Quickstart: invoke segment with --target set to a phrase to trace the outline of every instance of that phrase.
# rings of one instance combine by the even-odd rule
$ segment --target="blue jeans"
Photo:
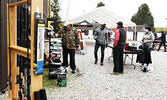
[[[97,53],[100,46],[101,46],[101,63],[103,63],[104,59],[104,52],[106,45],[98,44],[96,42],[94,52],[95,59],[97,62],[98,58]]]

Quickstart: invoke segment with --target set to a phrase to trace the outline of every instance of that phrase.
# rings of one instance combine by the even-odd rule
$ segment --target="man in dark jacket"
[[[123,24],[121,21],[117,23],[117,29],[115,33],[115,38],[113,46],[113,56],[114,66],[113,73],[110,74],[123,74],[123,53],[125,45],[126,39],[126,32],[123,26]]]
[[[103,66],[104,64],[103,65],[104,57],[104,51],[106,46],[107,48],[108,38],[108,33],[106,29],[105,28],[106,24],[102,24],[100,29],[97,29],[94,34],[94,39],[96,40],[94,52],[95,60],[95,64],[97,64],[98,58],[97,53],[100,46],[101,46],[101,61],[100,65]]]
[[[164,31],[161,32],[161,36],[160,39],[161,37],[161,42],[157,51],[159,51],[163,43],[164,47],[164,52],[166,52],[166,36],[164,32]]]

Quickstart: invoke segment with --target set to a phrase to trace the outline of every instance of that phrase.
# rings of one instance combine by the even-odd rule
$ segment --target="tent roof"
[[[116,27],[116,23],[119,21],[122,21],[123,22],[125,27],[129,26],[133,26],[137,25],[129,20],[126,20],[123,18],[119,16],[108,10],[104,7],[99,7],[92,11],[84,14],[72,19],[69,19],[68,22],[73,23],[82,22],[80,21],[86,20],[91,23],[92,22],[97,22],[101,24],[105,24],[104,23],[108,26],[106,27],[112,28]]]
[[[78,27],[93,27],[93,25],[87,21],[85,20],[76,24],[73,24],[73,26]]]

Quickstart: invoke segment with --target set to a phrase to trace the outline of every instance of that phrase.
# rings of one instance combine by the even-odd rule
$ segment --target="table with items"
[[[129,64],[134,66],[134,70],[136,66],[135,65],[133,61],[134,57],[134,55],[142,54],[140,49],[136,49],[138,48],[135,46],[129,46],[129,43],[126,43],[124,52],[123,52],[125,56],[124,61],[124,65],[126,62],[127,56],[129,58],[131,62],[131,63]],[[113,42],[115,41],[111,41],[108,45],[109,49],[110,47],[112,51],[111,50],[111,54],[108,58],[109,61],[111,57],[112,59],[113,55]],[[128,55],[133,55],[131,57]]]
[[[124,61],[124,65],[126,61],[127,56],[131,61],[131,65],[133,65],[135,70],[135,66],[136,67],[133,62],[134,56],[135,53],[137,55],[142,53],[136,50],[135,51],[125,50],[124,50],[125,57]],[[130,57],[129,54],[133,55]]]

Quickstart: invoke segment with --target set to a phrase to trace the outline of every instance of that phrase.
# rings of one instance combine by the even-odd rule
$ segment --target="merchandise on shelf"
[[[49,54],[50,59],[49,68],[49,77],[55,79],[57,78],[57,74],[60,73],[59,67],[60,68],[61,68],[62,62],[61,63],[62,53],[62,43],[61,38],[50,38]],[[55,77],[52,77],[53,76]]]

